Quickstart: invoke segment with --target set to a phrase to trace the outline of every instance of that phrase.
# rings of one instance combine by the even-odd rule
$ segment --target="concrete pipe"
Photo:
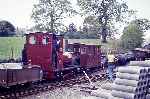
[[[148,85],[145,83],[148,81],[140,81],[132,80],[124,79],[116,78],[114,82],[115,84],[129,86],[136,87]]]
[[[148,68],[148,74],[150,74],[150,68]]]
[[[143,67],[139,65],[129,65],[126,67],[131,68],[135,68],[140,69],[144,69],[144,71],[142,72],[147,73],[148,71],[149,68],[150,70],[150,67]]]
[[[126,79],[131,80],[135,80],[139,81],[146,80],[146,76],[147,75],[143,74],[138,75],[140,74],[135,74],[123,73],[117,72],[116,75],[117,78]]]
[[[112,96],[126,99],[138,99],[139,95],[140,94],[136,94],[124,92],[120,91],[112,90]]]
[[[145,69],[145,73],[148,74],[146,73],[150,74],[150,67],[145,67],[147,66],[143,67],[139,65],[130,65],[127,67],[133,67],[131,68],[136,67]]]
[[[142,93],[143,91],[143,87],[135,87],[122,85],[113,84],[113,87],[112,85],[113,90],[121,91],[131,93],[137,94],[138,93]]]
[[[109,98],[110,99],[125,99],[123,98],[115,97],[111,95]]]
[[[139,95],[138,99],[146,99],[146,94],[143,93]]]
[[[134,66],[138,65],[142,67],[150,67],[150,61],[148,60],[144,60],[146,61],[129,61],[131,62],[127,65],[131,65]]]
[[[128,66],[126,67],[120,67],[118,68],[118,72],[125,73],[138,74],[142,74],[146,72],[147,71],[143,68],[140,68],[137,66],[132,67],[134,66]]]
[[[147,94],[146,97],[146,99],[150,99],[150,94]]]
[[[144,67],[140,65],[128,65],[128,67],[130,67],[134,68],[132,67],[136,68],[140,68],[145,69],[145,73],[146,73],[150,72],[150,67],[145,67],[147,66]]]
[[[99,90],[95,90],[91,92],[92,97],[93,96],[96,96],[102,98],[108,99],[111,94],[111,91],[110,90],[98,89]]]
[[[112,83],[107,83],[105,84],[104,84],[100,87],[103,89],[108,90],[112,90]]]
[[[148,92],[149,95],[150,93],[150,89],[149,87],[147,92]]]
[[[148,86],[148,81],[142,81],[141,84],[142,87]]]

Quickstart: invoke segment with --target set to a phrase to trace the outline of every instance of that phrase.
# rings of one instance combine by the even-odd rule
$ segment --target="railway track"
[[[26,84],[28,85],[19,86],[15,86],[11,88],[5,89],[1,89],[0,92],[0,99],[20,99],[21,97],[25,97],[31,95],[35,95],[39,93],[48,91],[58,89],[56,88],[65,87],[70,87],[76,84],[87,83],[89,82],[85,76],[84,75],[80,75],[76,77],[68,80],[56,81],[44,81],[37,83],[32,84],[30,85]],[[89,77],[93,83],[94,82],[101,80],[105,80],[106,78],[106,77],[105,73],[101,74],[97,73],[99,74],[91,74]]]

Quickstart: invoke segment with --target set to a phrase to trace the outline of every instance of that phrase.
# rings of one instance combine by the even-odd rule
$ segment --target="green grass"
[[[21,56],[21,52],[24,45],[25,39],[22,37],[0,37],[0,59],[7,59],[12,58],[12,49],[14,54],[13,57],[14,58],[19,58]]]

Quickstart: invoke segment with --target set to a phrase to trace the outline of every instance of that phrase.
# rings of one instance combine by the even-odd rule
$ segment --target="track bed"
[[[27,84],[23,86],[19,85],[21,86],[15,86],[8,89],[1,89],[0,92],[0,99],[20,99],[22,96],[22,98],[28,96],[32,95],[36,95],[36,94],[45,92],[52,91],[56,89],[66,87],[70,87],[76,84],[86,83],[90,83],[89,82],[85,76],[84,75],[80,75],[74,78],[75,79],[66,80],[60,81],[62,82],[56,81],[43,81],[39,83],[29,84],[31,85]],[[99,73],[95,74],[96,73],[92,74],[89,76],[92,82],[95,82],[99,80],[103,80],[107,77],[104,76],[107,76]]]

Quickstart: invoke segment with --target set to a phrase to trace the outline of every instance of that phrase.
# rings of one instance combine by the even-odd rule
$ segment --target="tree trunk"
[[[51,19],[50,28],[51,31],[50,32],[54,33],[54,18],[53,13],[54,15],[54,10],[53,10],[50,15]],[[54,8],[53,7],[53,9],[54,9]]]
[[[107,31],[104,27],[102,30],[102,41],[103,43],[107,43],[107,38],[106,40],[107,35]]]
[[[51,32],[54,33],[54,28],[53,30],[54,26],[53,28],[53,22],[51,20]]]
[[[51,25],[50,23],[51,31],[53,34],[54,32],[54,23],[53,16],[52,14],[51,21]]]

